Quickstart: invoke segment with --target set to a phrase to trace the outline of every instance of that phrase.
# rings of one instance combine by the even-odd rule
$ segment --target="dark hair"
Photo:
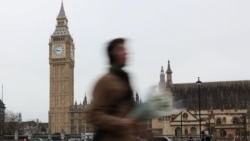
[[[107,52],[109,59],[110,66],[111,65],[114,63],[115,59],[113,52],[113,51],[118,44],[124,44],[126,40],[123,38],[117,38],[112,40],[108,43],[107,48]]]

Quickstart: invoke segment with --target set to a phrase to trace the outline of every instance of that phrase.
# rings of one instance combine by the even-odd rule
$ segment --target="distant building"
[[[238,135],[242,138],[246,137],[249,133],[250,127],[250,116],[249,112],[250,102],[250,81],[249,80],[245,81],[226,81],[208,82],[204,82],[200,85],[201,87],[201,91],[200,95],[201,99],[200,103],[201,113],[201,130],[208,134],[213,135],[216,139],[229,138],[231,139]],[[165,76],[163,68],[161,69],[160,78],[159,88],[163,89],[167,93],[171,93],[174,97],[176,102],[181,100],[182,106],[185,110],[170,116],[158,118],[152,120],[152,126],[154,134],[163,134],[171,136],[183,137],[187,137],[191,136],[195,137],[199,137],[199,131],[198,94],[198,88],[196,82],[188,83],[184,83],[176,84],[172,82],[172,71],[170,66],[170,62],[168,62],[168,67],[166,73],[166,81],[163,79]]]
[[[88,123],[87,124],[86,115],[86,110],[85,110],[87,107],[88,106],[87,99],[86,95],[85,95],[83,103],[77,104],[76,101],[74,105],[71,105],[69,113],[70,117],[70,129],[71,133],[69,134],[75,134],[86,133],[90,133],[94,132],[94,130],[93,126]]]
[[[4,128],[5,122],[4,124],[5,120],[5,107],[6,109],[5,105],[1,99],[0,101],[0,136],[3,136],[4,134]]]
[[[33,121],[29,121],[21,122],[19,126],[19,134],[26,135],[43,135],[48,134],[48,123],[42,123],[37,120],[38,121],[31,120]]]

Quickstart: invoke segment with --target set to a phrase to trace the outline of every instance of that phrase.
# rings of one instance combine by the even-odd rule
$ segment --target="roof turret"
[[[166,73],[168,74],[172,73],[172,71],[170,65],[170,61],[168,59],[168,67]]]
[[[163,66],[161,67],[160,78],[160,84],[165,84],[165,76]]]
[[[84,102],[83,100],[83,105],[87,105],[87,99],[86,94],[85,92]]]

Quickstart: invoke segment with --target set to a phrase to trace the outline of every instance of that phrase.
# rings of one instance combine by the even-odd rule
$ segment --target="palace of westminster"
[[[185,110],[170,116],[162,117],[154,119],[147,124],[148,131],[154,134],[173,136],[192,136],[194,137],[199,135],[199,124],[201,121],[201,130],[208,134],[212,134],[216,138],[221,138],[225,137],[229,138],[238,135],[243,136],[247,135],[250,128],[250,81],[229,81],[205,82],[200,85],[200,100],[201,118],[199,121],[198,106],[198,95],[197,84],[195,83],[176,84],[172,82],[172,72],[169,61],[166,72],[166,74],[162,66],[160,73],[160,77],[159,88],[169,94],[173,95],[176,100],[181,100],[182,103]],[[74,134],[79,134],[89,132],[93,132],[93,127],[87,123],[86,116],[86,108],[89,103],[86,96],[85,96],[81,104],[74,103],[74,69],[75,61],[74,57],[75,51],[75,47],[73,39],[69,31],[68,24],[68,20],[65,13],[63,3],[62,3],[60,11],[57,17],[57,24],[54,33],[50,36],[49,47],[50,83],[49,85],[50,89],[49,100],[48,131],[47,132],[51,134],[55,133]],[[138,94],[136,94],[135,102],[139,102]]]

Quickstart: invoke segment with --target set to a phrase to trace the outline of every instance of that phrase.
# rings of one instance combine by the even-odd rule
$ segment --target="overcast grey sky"
[[[250,80],[250,74],[249,57],[250,49],[250,0],[176,0],[64,0],[64,6],[67,17],[69,21],[69,29],[74,39],[76,49],[75,76],[75,100],[78,102],[82,101],[85,93],[90,96],[93,85],[97,78],[107,70],[107,61],[104,52],[105,43],[109,40],[116,37],[124,37],[129,39],[128,47],[129,51],[129,65],[126,69],[131,73],[133,86],[136,91],[142,96],[150,86],[158,84],[161,65],[166,69],[168,58],[171,62],[171,66],[173,71],[173,83],[196,82],[199,75],[202,81]],[[16,112],[21,112],[24,121],[28,120],[39,119],[43,122],[48,122],[49,98],[49,74],[48,45],[50,36],[55,28],[56,22],[56,18],[59,12],[61,4],[61,0],[0,0],[0,80],[0,84],[4,84],[4,102],[8,110]]]

